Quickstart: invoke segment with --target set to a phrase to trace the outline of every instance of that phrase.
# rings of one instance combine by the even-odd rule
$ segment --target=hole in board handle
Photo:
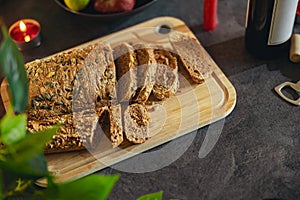
[[[156,27],[156,32],[162,35],[166,35],[170,33],[172,30],[172,25],[170,24],[161,24]]]

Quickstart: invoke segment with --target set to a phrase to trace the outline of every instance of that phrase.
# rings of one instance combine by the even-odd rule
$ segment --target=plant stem
[[[7,29],[4,22],[3,18],[0,16],[0,26],[3,36],[3,38],[7,38],[8,36]]]
[[[3,173],[1,168],[0,170],[0,200],[4,199],[3,198]]]

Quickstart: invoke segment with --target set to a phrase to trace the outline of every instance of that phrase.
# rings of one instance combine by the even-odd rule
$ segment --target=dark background
[[[244,48],[244,26],[247,0],[219,0],[218,12],[219,20],[217,28],[213,31],[207,32],[202,29],[203,20],[203,0],[159,0],[151,6],[143,11],[132,16],[104,21],[98,18],[90,18],[75,15],[64,10],[51,0],[28,0],[24,1],[14,0],[2,0],[0,4],[0,13],[8,27],[20,18],[33,18],[39,21],[42,27],[42,43],[40,47],[23,52],[25,61],[41,58],[72,47],[90,40],[109,34],[135,24],[160,16],[173,16],[182,20],[188,25],[211,56],[233,84],[237,92],[237,103],[233,112],[226,118],[222,133],[216,145],[206,157],[199,159],[198,154],[208,130],[209,126],[200,129],[190,134],[195,134],[195,138],[192,144],[180,158],[168,166],[156,171],[138,174],[119,171],[109,167],[96,173],[107,174],[120,173],[121,177],[110,195],[110,199],[134,199],[143,194],[163,190],[165,199],[293,199],[300,199],[300,107],[294,106],[282,100],[274,93],[273,88],[284,81],[296,81],[300,79],[300,64],[291,63],[288,58],[288,52],[279,57],[267,60],[258,59],[251,56]],[[0,111],[3,115],[3,107]]]

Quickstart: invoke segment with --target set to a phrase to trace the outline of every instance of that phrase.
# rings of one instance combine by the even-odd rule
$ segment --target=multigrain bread
[[[144,143],[149,137],[149,127],[150,123],[149,118],[148,111],[146,106],[142,104],[135,104],[137,103],[129,105],[126,109],[125,109],[123,117],[124,125],[124,130],[127,140],[135,144],[137,144]]]
[[[30,105],[27,111],[28,115],[28,128],[31,132],[38,131],[37,127],[45,128],[57,123],[66,122],[45,149],[45,152],[53,152],[68,151],[86,148],[93,148],[98,142],[100,138],[98,131],[100,126],[98,122],[104,110],[115,101],[116,97],[116,74],[113,57],[112,50],[108,44],[100,43],[81,49],[76,49],[55,55],[49,58],[39,60],[26,64],[26,68],[29,79],[29,87],[30,91],[29,95]]]
[[[138,44],[134,45],[135,52],[138,63],[137,76],[138,74],[138,89],[134,98],[133,101],[139,103],[143,103],[147,101],[152,91],[153,87],[155,83],[155,75],[156,69],[155,58],[152,47],[151,49],[147,44]]]
[[[115,105],[110,106],[109,111],[109,118],[110,126],[109,124],[110,130],[109,129],[110,134],[110,138],[112,143],[112,145],[114,148],[119,146],[123,141],[123,129],[122,122],[121,105],[119,104]]]
[[[34,120],[28,119],[27,124],[27,130],[31,133],[35,133],[39,131],[42,131],[53,126],[54,125],[58,124],[62,124],[62,125],[56,135],[54,135],[52,139],[46,146],[44,150],[45,153],[53,153],[65,151],[71,151],[84,149],[84,146],[82,141],[81,140],[80,135],[76,130],[73,125],[73,116],[70,114],[66,114],[68,115],[64,115],[52,117],[42,120]]]
[[[115,85],[116,83],[116,73],[112,54],[112,50],[108,44],[98,44],[81,49],[76,49],[66,52],[58,54],[52,57],[39,60],[36,60],[25,65],[29,80],[29,102],[27,114],[32,119],[41,119],[70,113],[74,110],[78,110],[91,109],[91,106],[98,107],[109,105],[116,97]]]
[[[30,118],[35,119],[48,118],[48,117],[61,115],[69,113],[72,111],[72,101],[73,81],[79,68],[82,64],[89,53],[95,46],[90,46],[83,49],[76,49],[66,52],[58,54],[49,58],[35,60],[35,61],[28,63],[25,66],[29,80],[29,102],[28,109],[27,113]]]
[[[197,40],[191,37],[181,34],[175,33],[171,33],[170,36],[171,43],[178,55],[179,60],[179,64],[183,66],[187,71],[191,77],[194,82],[199,84],[204,82],[205,80],[209,78],[212,72],[211,68],[211,64],[207,61],[207,59],[204,54],[205,52]]]
[[[154,49],[154,54],[157,65],[156,67],[155,80],[155,84],[153,88],[153,93],[156,98],[160,100],[163,100],[172,96],[176,93],[179,87],[178,69],[178,65],[176,56],[171,53],[170,51],[161,48],[159,49]]]
[[[117,88],[118,100],[121,102],[130,102],[135,94],[135,93],[137,89],[137,67],[138,63],[133,47],[127,43],[124,42],[114,48],[114,55],[116,68],[117,76]]]
[[[76,113],[57,116],[46,118],[48,119],[37,120],[27,119],[27,130],[31,133],[35,133],[46,129],[58,124],[60,125],[58,132],[54,135],[52,139],[46,146],[44,150],[45,153],[53,153],[71,151],[80,150],[88,148],[95,148],[95,146],[99,141],[101,137],[98,130],[100,126],[98,123],[98,119],[102,116],[107,109],[107,107],[103,107],[100,109],[98,109],[96,113],[93,111],[85,111]]]
[[[137,144],[145,142],[150,136],[149,130],[150,122],[147,104],[160,102],[176,94],[179,87],[178,64],[182,65],[189,73],[195,83],[201,83],[211,75],[210,67],[202,57],[202,51],[198,43],[191,38],[176,35],[176,37],[172,36],[172,44],[175,49],[175,53],[167,49],[140,44],[131,45],[127,43],[122,43],[112,50],[109,44],[101,43],[86,47],[82,49],[76,49],[55,55],[49,58],[34,61],[26,65],[30,86],[28,117],[27,129],[31,132],[39,131],[58,123],[63,123],[62,127],[45,149],[46,153],[70,151],[88,148],[96,148],[103,133],[100,129],[104,129],[111,141],[113,147],[120,146],[125,138],[132,143]],[[122,113],[121,104],[126,106]],[[151,91],[153,94],[149,99]],[[151,101],[154,95],[155,100]]]

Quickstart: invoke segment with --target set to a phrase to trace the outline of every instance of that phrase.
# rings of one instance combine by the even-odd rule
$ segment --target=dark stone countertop
[[[109,21],[76,16],[63,10],[53,1],[40,0],[40,1],[29,0],[21,2],[16,0],[5,0],[0,3],[0,14],[8,25],[21,18],[36,18],[42,25],[43,42],[40,47],[23,53],[24,59],[28,61],[50,55],[54,53],[111,33],[158,16],[173,16],[183,20],[191,29],[211,56],[233,84],[237,92],[237,103],[233,112],[223,120],[195,131],[174,141],[174,153],[179,149],[187,150],[179,158],[170,164],[158,170],[142,173],[131,173],[118,170],[128,162],[139,162],[139,159],[133,158],[116,165],[97,172],[103,174],[111,174],[120,173],[121,177],[112,192],[109,199],[134,199],[143,194],[163,190],[165,199],[187,199],[191,200],[204,199],[300,199],[300,108],[287,103],[278,97],[273,90],[275,86],[285,81],[296,81],[300,79],[300,64],[291,63],[288,58],[288,52],[280,57],[268,60],[257,59],[248,54],[244,47],[244,25],[247,1],[231,0],[233,1],[220,0],[218,9],[219,23],[215,31],[207,32],[202,29],[203,0],[172,0],[168,1],[160,0],[142,12],[130,17]],[[199,156],[207,134],[214,134],[214,131],[221,131],[217,143],[206,156]],[[180,142],[192,138],[191,143],[186,147]]]

